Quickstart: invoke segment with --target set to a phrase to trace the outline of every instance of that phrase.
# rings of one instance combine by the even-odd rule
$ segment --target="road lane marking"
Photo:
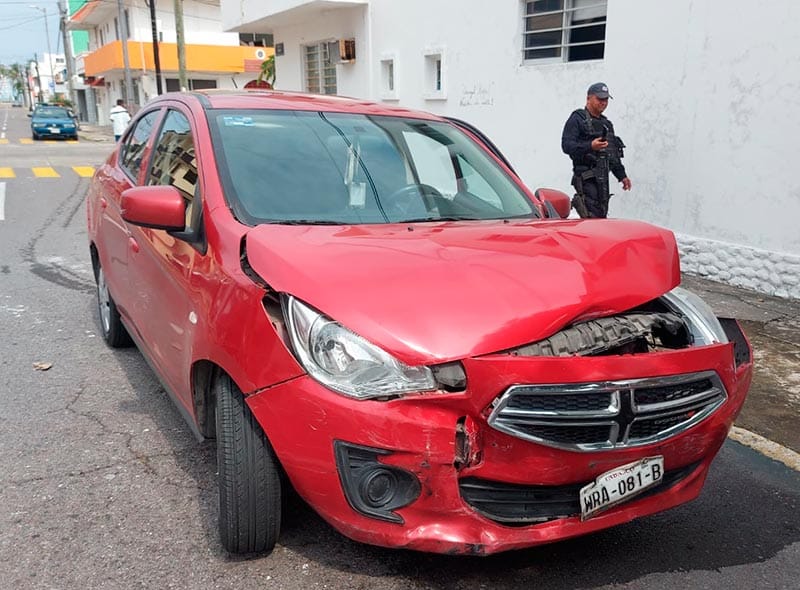
[[[9,142],[10,141],[6,138],[0,138],[0,144],[8,144]],[[4,136],[4,133],[3,134]]]
[[[51,167],[33,167],[32,170],[36,177],[45,178],[58,178],[61,176]]]
[[[5,219],[4,212],[5,201],[6,187],[6,182],[0,182],[0,221],[3,221]]]
[[[73,166],[72,168],[79,176],[84,177],[92,177],[95,171],[93,167],[89,166]]]
[[[21,138],[20,141],[20,143],[25,144],[33,144],[34,140],[31,138]]]
[[[0,167],[0,178],[15,178],[16,176],[15,172],[14,172],[13,168],[7,167]]]

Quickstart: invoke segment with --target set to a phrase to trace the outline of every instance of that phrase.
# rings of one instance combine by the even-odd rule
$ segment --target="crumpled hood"
[[[661,295],[680,283],[679,260],[673,233],[641,222],[614,220],[589,220],[585,221],[453,222],[399,225],[313,226],[261,225],[247,233],[246,250],[250,265],[273,289],[293,295],[409,364],[432,363],[501,351],[548,337],[576,319],[602,316],[624,311]]]

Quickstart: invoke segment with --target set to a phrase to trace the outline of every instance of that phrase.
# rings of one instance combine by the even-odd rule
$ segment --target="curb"
[[[793,470],[800,472],[800,455],[794,451],[759,435],[739,427],[733,426],[728,436],[732,440],[749,447],[770,458],[783,464]]]

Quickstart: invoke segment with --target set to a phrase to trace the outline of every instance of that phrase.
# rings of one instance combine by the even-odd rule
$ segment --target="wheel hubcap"
[[[104,275],[102,268],[100,268],[98,272],[98,282],[97,280],[99,310],[100,314],[103,331],[107,334],[110,330],[111,311],[110,306],[110,298]]]

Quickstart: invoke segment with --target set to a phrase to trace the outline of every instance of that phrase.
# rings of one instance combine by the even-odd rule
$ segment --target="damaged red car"
[[[679,256],[672,232],[637,221],[568,219],[569,197],[555,190],[529,191],[497,148],[477,129],[461,121],[357,100],[265,91],[165,93],[141,109],[111,156],[96,172],[87,195],[88,230],[103,336],[111,347],[136,343],[198,436],[216,439],[219,479],[219,529],[223,546],[232,553],[268,552],[279,538],[282,495],[292,488],[340,533],[364,543],[434,552],[485,555],[586,534],[684,504],[699,495],[709,469],[745,399],[753,371],[749,344],[734,319],[718,319],[701,299],[680,288]]]

